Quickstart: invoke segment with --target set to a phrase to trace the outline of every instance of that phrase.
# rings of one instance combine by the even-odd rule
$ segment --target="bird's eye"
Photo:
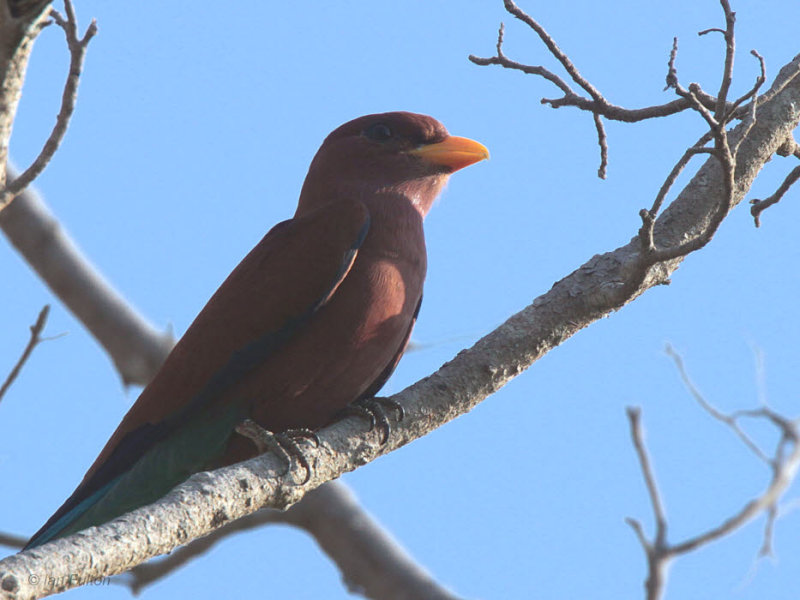
[[[388,140],[393,135],[391,130],[385,123],[376,123],[366,128],[363,133],[370,140],[381,142]]]

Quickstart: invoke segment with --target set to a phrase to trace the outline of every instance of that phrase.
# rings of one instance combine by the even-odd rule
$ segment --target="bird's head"
[[[311,163],[301,194],[297,215],[339,198],[358,198],[376,194],[402,195],[412,201],[423,215],[427,212],[449,176],[455,171],[489,157],[488,151],[482,144],[466,138],[451,136],[440,122],[429,116],[405,112],[391,112],[363,116],[344,124],[328,135]]]

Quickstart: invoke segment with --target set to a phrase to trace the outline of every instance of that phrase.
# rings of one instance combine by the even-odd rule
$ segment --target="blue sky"
[[[413,339],[424,347],[406,356],[384,391],[395,392],[431,372],[591,257],[627,243],[674,161],[704,130],[700,117],[690,114],[638,125],[608,124],[610,163],[608,181],[597,180],[598,153],[590,116],[571,109],[552,110],[538,103],[557,91],[541,79],[469,63],[468,54],[493,55],[499,20],[507,21],[506,54],[521,61],[558,68],[532,33],[505,13],[499,0],[311,3],[238,2],[226,12],[184,1],[136,4],[83,0],[76,7],[84,25],[95,16],[101,30],[90,46],[75,117],[56,159],[36,184],[65,227],[113,284],[156,325],[182,333],[225,276],[274,223],[291,216],[309,162],[327,132],[357,115],[404,109],[436,116],[455,134],[475,138],[490,148],[492,159],[457,173],[427,219],[429,266],[423,308]],[[731,214],[709,247],[688,258],[668,287],[660,287],[576,335],[475,410],[422,439],[343,478],[365,505],[440,582],[467,598],[641,597],[645,557],[623,518],[633,515],[652,530],[651,513],[629,436],[624,407],[642,406],[648,443],[665,500],[673,542],[713,526],[761,491],[770,473],[730,433],[704,415],[688,395],[663,348],[668,341],[681,352],[699,388],[722,410],[753,407],[759,394],[755,354],[765,357],[765,393],[775,408],[796,415],[799,329],[795,315],[798,209],[795,189],[755,227],[744,205]],[[44,303],[55,304],[46,332],[70,334],[40,346],[0,408],[0,471],[13,493],[0,495],[0,530],[29,535],[67,498],[139,391],[123,389],[107,357],[4,241],[0,254],[4,285],[0,372],[9,370],[27,339],[28,327]],[[635,2],[520,3],[549,30],[579,68],[612,102],[635,108],[672,99],[662,89],[672,37],[679,36],[678,74],[684,85],[697,80],[712,94],[719,82],[723,46],[718,36],[696,37],[696,31],[724,23],[717,2],[678,0],[669,5]],[[306,534],[283,526],[234,537],[145,593],[149,599],[236,594],[289,598],[348,598],[337,571]],[[756,562],[764,519],[672,565],[667,598],[793,598],[800,561],[800,519],[791,511],[776,527],[776,559]],[[54,120],[68,61],[61,31],[50,27],[36,44],[12,142],[13,159],[22,166],[34,157]],[[738,45],[734,94],[749,88],[757,73],[751,47],[766,57],[769,79],[796,53],[797,3],[787,0],[761,3],[736,1]],[[794,163],[777,157],[769,163],[748,198],[769,196]],[[125,588],[70,591],[71,597],[130,597]],[[754,432],[769,451],[775,439],[761,425]]]

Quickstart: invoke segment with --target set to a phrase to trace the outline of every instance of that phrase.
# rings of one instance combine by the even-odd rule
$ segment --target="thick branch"
[[[167,576],[187,562],[202,555],[219,542],[233,534],[262,527],[267,524],[282,523],[297,526],[313,536],[323,551],[336,562],[350,590],[357,591],[366,597],[384,600],[409,600],[419,598],[434,600],[457,600],[455,596],[437,584],[358,503],[352,492],[342,484],[333,480],[305,495],[303,500],[286,511],[266,509],[233,522],[158,561],[134,567],[126,577],[131,590],[138,595],[146,587]]]

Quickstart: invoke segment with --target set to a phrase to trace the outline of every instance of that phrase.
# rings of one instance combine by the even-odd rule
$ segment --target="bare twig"
[[[569,58],[558,46],[552,37],[539,23],[523,11],[511,0],[504,0],[504,4],[507,11],[515,17],[533,29],[547,47],[550,52],[561,64],[573,80],[576,83],[586,91],[595,101],[604,102],[603,98],[599,91],[586,79],[581,74]]]
[[[666,518],[662,500],[661,500],[650,461],[645,447],[641,423],[641,409],[629,406],[626,410],[631,430],[631,435],[643,475],[645,479],[646,485],[655,517],[657,530],[657,539],[664,541],[666,534]]]
[[[672,48],[670,52],[668,63],[668,72],[665,78],[666,84],[663,91],[673,88],[675,88],[678,82],[677,71],[675,64],[677,58],[678,44],[678,38],[674,36]]]
[[[764,531],[762,545],[757,554],[762,557],[769,556],[774,556],[773,544],[775,523],[776,523],[778,516],[778,510],[777,503],[773,503],[767,507],[765,511],[767,516]]]
[[[606,179],[608,163],[608,148],[607,137],[604,125],[600,116],[596,112],[593,116],[597,134],[601,160],[598,169],[598,176],[602,179]]]
[[[726,415],[707,402],[687,373],[682,357],[676,352],[672,346],[668,344],[665,349],[666,354],[673,360],[684,384],[690,393],[705,411],[715,419],[723,423],[732,429],[739,438],[757,457],[766,463],[770,465],[770,460],[766,455],[744,431],[739,425],[736,417],[732,416]]]
[[[575,83],[588,93],[594,103],[606,110],[611,108],[609,104],[596,88],[584,77],[580,73],[575,65],[569,58],[558,46],[553,38],[538,22],[523,11],[511,0],[504,0],[505,9],[513,16],[533,29],[551,53],[559,62]],[[487,58],[481,58],[470,54],[469,58],[474,64],[483,65],[497,64],[507,68],[519,70],[527,74],[533,74],[541,76],[555,84],[566,95],[560,101],[578,102],[580,98],[563,79],[542,66],[534,66],[524,65],[509,59],[505,56],[502,50],[504,31],[504,26],[501,22],[496,49],[497,53],[495,57]],[[593,116],[600,152],[600,164],[598,168],[598,176],[604,180],[607,174],[608,160],[608,151],[607,138],[601,118],[603,113],[599,110],[593,110]],[[554,108],[559,101],[552,101],[543,99],[541,103],[550,103]]]
[[[627,407],[626,412],[628,417],[632,441],[637,455],[648,492],[656,522],[656,534],[652,543],[648,540],[639,521],[629,517],[625,520],[633,529],[646,554],[648,563],[648,577],[645,584],[647,600],[656,600],[662,596],[666,580],[667,571],[671,557],[667,541],[667,523],[663,505],[644,441],[644,437],[641,425],[641,408]]]
[[[638,233],[643,251],[647,254],[655,252],[654,231],[656,221],[668,193],[680,174],[688,164],[692,157],[709,150],[703,146],[712,138],[711,132],[706,132],[695,144],[687,149],[681,158],[674,166],[659,190],[652,206],[649,210],[643,208],[639,213],[643,223]]]
[[[652,241],[652,231],[655,226],[655,219],[649,211],[643,221],[644,235],[640,229],[639,237],[642,242],[642,263],[644,267],[687,255],[702,248],[712,239],[723,220],[733,206],[735,159],[731,151],[724,128],[718,128],[714,131],[715,147],[713,152],[709,149],[696,147],[690,148],[685,157],[698,153],[711,153],[718,159],[721,164],[723,172],[722,180],[725,198],[720,201],[710,218],[704,230],[694,237],[673,247],[667,247],[657,248]],[[674,168],[667,181],[677,172]],[[680,163],[676,166],[678,171],[684,167]],[[640,211],[641,215],[648,211]]]
[[[77,34],[77,20],[71,0],[64,0],[66,19],[53,8],[50,13],[54,21],[64,30],[71,58],[69,72],[62,95],[61,107],[54,126],[40,153],[28,168],[12,182],[7,182],[5,188],[0,194],[0,211],[5,207],[39,176],[53,157],[65,135],[76,104],[78,86],[88,44],[97,32],[97,24],[93,19],[83,37],[79,38]]]
[[[779,202],[792,185],[800,178],[800,166],[796,166],[786,177],[774,194],[763,200],[757,199],[750,200],[751,207],[750,211],[755,223],[755,227],[760,227],[760,216],[762,212],[771,206]]]
[[[672,546],[673,554],[684,554],[718,539],[730,533],[755,517],[763,511],[769,510],[775,507],[783,494],[795,478],[800,464],[800,448],[796,423],[791,423],[791,435],[782,437],[778,450],[774,459],[775,464],[772,477],[767,488],[763,493],[747,503],[735,514],[716,527]],[[775,413],[761,409],[765,417],[770,416],[769,420],[778,419],[785,420]],[[778,459],[786,445],[792,446],[788,456]],[[767,532],[772,530],[768,527]]]
[[[722,31],[726,45],[725,62],[720,87],[714,112],[715,119],[720,123],[724,124],[727,120],[726,112],[727,110],[727,99],[733,76],[733,68],[735,53],[735,36],[734,32],[735,24],[735,14],[732,10],[728,0],[719,0],[723,10],[726,22],[726,27]]]
[[[37,345],[42,341],[41,334],[45,326],[50,309],[50,305],[45,305],[41,310],[36,321],[30,328],[30,339],[25,348],[22,354],[2,385],[0,387],[0,401],[20,373],[23,366],[30,356]]]
[[[502,51],[504,26],[501,22],[496,49],[496,56],[487,58],[470,55],[468,59],[479,66],[496,65],[530,74],[541,76],[555,85],[564,93],[563,97],[555,99],[542,98],[541,102],[555,108],[566,106],[573,106],[592,113],[595,125],[601,156],[598,177],[606,178],[608,162],[608,152],[607,139],[601,117],[626,122],[633,122],[671,115],[696,106],[697,103],[710,111],[719,104],[717,99],[710,96],[698,88],[690,99],[687,95],[670,103],[639,109],[627,109],[609,103],[603,96],[578,70],[569,58],[558,46],[552,37],[538,22],[519,8],[512,0],[504,0],[506,10],[533,30],[574,81],[589,94],[589,99],[578,95],[572,89],[562,78],[542,66],[525,65],[508,58]],[[667,85],[671,88],[674,72],[674,62],[677,51],[677,38],[675,38],[670,59],[670,74],[667,78]]]
[[[534,30],[553,56],[557,59],[573,80],[591,96],[593,102],[608,109],[610,106],[600,93],[578,70],[569,58],[558,46],[550,34],[535,20],[524,12],[511,0],[504,0],[505,7],[508,12]],[[470,54],[469,58],[474,64],[483,65],[497,64],[507,68],[519,70],[525,73],[539,75],[552,82],[565,94],[564,99],[571,101],[578,101],[579,97],[563,79],[542,66],[534,66],[524,65],[509,59],[504,54],[502,48],[504,32],[504,26],[501,22],[496,49],[497,53],[495,57],[487,58],[481,58]],[[601,119],[602,111],[593,111],[593,118],[597,135],[601,158],[598,173],[599,178],[605,179],[607,174],[608,158],[607,136]],[[542,99],[543,103],[547,102],[555,107],[555,101],[549,101]]]
[[[710,28],[702,30],[698,32],[698,36],[703,36],[713,32],[720,33],[724,35],[725,34],[725,30],[720,28],[712,27],[714,28]]]
[[[572,62],[558,46],[551,35],[534,19],[522,10],[511,0],[503,0],[506,10],[533,30],[573,80],[588,94],[588,98],[575,93],[563,79],[544,67],[525,65],[508,58],[502,51],[504,28],[501,23],[496,56],[485,58],[470,55],[468,59],[479,66],[494,65],[543,77],[558,87],[565,94],[560,98],[543,98],[541,102],[555,108],[571,106],[593,113],[601,159],[598,176],[604,179],[607,173],[608,157],[607,141],[601,117],[629,123],[672,115],[687,109],[694,109],[704,116],[712,129],[722,127],[733,119],[744,118],[749,112],[749,108],[740,106],[752,98],[765,79],[763,60],[756,52],[752,53],[762,61],[762,74],[754,88],[732,103],[727,101],[727,96],[732,80],[732,70],[735,46],[734,31],[735,14],[731,11],[727,0],[721,0],[726,20],[726,29],[712,28],[699,33],[702,35],[712,31],[722,32],[726,41],[726,57],[721,86],[717,98],[707,94],[696,84],[690,85],[688,90],[679,87],[675,65],[677,53],[677,38],[674,38],[670,55],[666,89],[675,88],[679,93],[679,99],[663,104],[637,109],[627,109],[610,103],[578,70]]]
[[[750,54],[756,58],[759,62],[760,72],[753,87],[733,102],[727,110],[725,117],[726,120],[730,120],[731,115],[738,112],[738,108],[747,101],[755,97],[756,93],[766,81],[766,64],[764,58],[755,50],[751,50]]]
[[[726,56],[721,84],[713,115],[700,99],[705,96],[699,85],[692,82],[687,90],[680,85],[675,64],[677,53],[677,39],[674,39],[668,65],[667,86],[674,89],[677,94],[689,102],[693,109],[701,115],[709,127],[709,131],[693,146],[688,149],[674,167],[662,185],[651,209],[639,211],[643,222],[638,234],[642,249],[644,267],[693,252],[705,246],[714,236],[722,221],[733,206],[736,162],[739,145],[747,136],[754,125],[758,100],[755,95],[766,80],[764,59],[756,52],[751,52],[759,61],[760,73],[751,89],[731,105],[727,101],[731,83],[735,46],[734,31],[735,15],[731,10],[728,0],[720,0],[726,20],[725,30],[707,29],[700,35],[713,31],[722,31],[726,42]],[[721,201],[704,229],[694,237],[672,248],[656,248],[652,237],[658,213],[669,189],[692,156],[700,153],[707,153],[717,158],[722,169],[725,200]],[[750,117],[744,124],[744,128],[733,148],[728,140],[727,126],[737,113],[737,107],[752,97],[748,108]],[[708,148],[704,145],[713,138],[714,148]]]
[[[762,545],[758,555],[771,554],[774,523],[778,513],[778,502],[796,476],[800,463],[800,421],[790,420],[764,406],[757,409],[737,411],[731,414],[724,414],[709,403],[700,393],[689,377],[681,358],[670,346],[666,351],[674,360],[682,380],[693,397],[707,413],[730,428],[745,445],[760,459],[768,465],[772,473],[771,479],[765,490],[758,496],[744,505],[741,509],[718,525],[678,543],[670,544],[666,542],[667,524],[656,482],[647,455],[639,423],[640,410],[628,408],[632,439],[651,500],[656,526],[654,541],[649,542],[640,523],[632,518],[628,519],[645,551],[648,559],[648,574],[646,585],[648,600],[654,600],[664,595],[665,573],[671,560],[680,555],[688,553],[729,534],[763,512],[767,515]],[[780,438],[773,456],[767,456],[742,429],[738,421],[743,418],[760,418],[772,423],[780,432]]]
[[[628,123],[634,123],[657,118],[661,118],[674,115],[691,108],[691,104],[685,99],[679,98],[663,104],[634,109],[629,109],[609,102],[599,103],[597,101],[574,94],[564,96],[560,98],[542,98],[540,102],[554,108],[558,108],[570,106],[589,112],[595,113],[610,120]],[[697,96],[701,103],[708,108],[714,106],[716,100],[704,92]],[[741,109],[736,114],[738,119],[742,114]],[[489,62],[485,64],[502,64],[499,62]],[[514,68],[509,65],[503,64],[507,68]],[[484,64],[477,62],[472,60],[478,64]]]
[[[695,83],[690,84],[688,90],[682,87],[676,79],[675,90],[677,94],[688,101],[691,107],[703,117],[712,131],[722,128],[724,124],[719,121],[711,111],[702,104],[699,98],[702,91],[699,85]]]
[[[521,64],[508,58],[503,52],[502,48],[505,28],[504,23],[501,22],[498,33],[498,40],[496,46],[497,56],[488,58],[482,58],[472,55],[468,57],[473,63],[482,66],[490,65],[494,64],[526,73],[540,76],[546,79],[555,85],[564,92],[565,96],[577,98],[579,97],[562,78],[542,66],[534,66]]]

